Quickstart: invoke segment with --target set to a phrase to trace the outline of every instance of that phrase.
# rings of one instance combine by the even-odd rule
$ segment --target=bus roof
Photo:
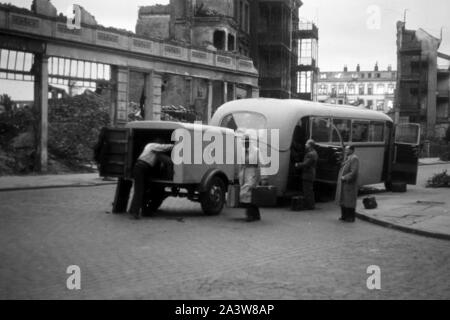
[[[301,100],[285,100],[265,98],[250,99],[236,100],[225,104],[217,110],[210,124],[219,127],[224,117],[230,114],[238,112],[252,112],[259,113],[265,116],[267,120],[267,129],[276,129],[280,130],[280,135],[281,149],[289,148],[291,143],[294,130],[301,118],[308,116],[343,118],[357,119],[374,121],[393,122],[393,120],[384,113],[352,106],[347,106],[319,103]]]
[[[217,110],[213,118],[212,125],[219,125],[218,121],[222,120],[227,115],[234,112],[250,111],[263,114],[267,119],[269,129],[280,129],[285,127],[291,123],[297,124],[300,119],[306,116],[319,116],[328,117],[362,119],[367,120],[393,122],[391,118],[384,113],[361,108],[352,106],[347,106],[319,103],[301,100],[284,100],[265,98],[258,98],[254,99],[250,99],[236,100],[225,104]]]

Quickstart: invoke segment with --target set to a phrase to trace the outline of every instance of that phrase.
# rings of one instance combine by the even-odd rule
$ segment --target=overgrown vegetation
[[[447,153],[442,154],[440,158],[441,161],[450,161],[450,152],[445,152]]]
[[[448,175],[447,170],[446,170],[441,173],[437,174],[435,174],[429,181],[428,179],[427,186],[429,188],[450,188],[450,175]]]
[[[78,96],[55,100],[49,100],[49,134],[48,138],[49,168],[49,173],[87,172],[92,171],[89,167],[93,161],[93,147],[97,142],[99,133],[102,127],[110,124],[109,105],[99,96],[93,93],[86,93]],[[0,175],[28,174],[36,171],[37,166],[37,136],[38,114],[33,107],[16,108],[12,101],[10,106],[5,106],[4,111],[0,113]],[[9,101],[3,95],[0,102]]]
[[[450,143],[450,126],[449,126],[446,131],[446,133],[445,138],[444,138],[447,143]]]
[[[88,163],[92,161],[92,150],[98,139],[101,128],[110,124],[109,108],[100,97],[94,94],[84,94],[75,97],[71,97],[59,100],[52,100],[49,104],[49,151],[58,158],[77,164]]]

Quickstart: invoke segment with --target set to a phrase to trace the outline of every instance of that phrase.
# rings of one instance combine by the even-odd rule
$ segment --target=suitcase
[[[393,182],[392,185],[392,192],[397,193],[406,193],[407,191],[407,184],[402,182]]]
[[[368,197],[364,199],[363,198],[363,203],[366,210],[371,210],[379,208],[375,197]]]
[[[277,204],[277,188],[273,186],[258,186],[252,190],[252,204],[258,207],[275,207]]]
[[[303,196],[295,196],[297,197],[293,197],[291,201],[291,210],[294,211],[300,211],[304,210],[305,206],[305,200]]]
[[[240,185],[238,184],[234,185],[229,185],[228,189],[227,198],[227,207],[232,208],[238,208],[240,205]]]

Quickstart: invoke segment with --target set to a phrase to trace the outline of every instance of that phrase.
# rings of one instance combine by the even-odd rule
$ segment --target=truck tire
[[[142,211],[144,216],[152,216],[160,207],[166,198],[165,194],[164,193],[164,189],[156,188],[151,188],[146,194],[143,209]]]
[[[204,213],[209,216],[215,215],[219,215],[222,211],[224,207],[226,199],[226,189],[224,181],[220,177],[214,176],[209,182],[206,187],[206,191],[200,195],[200,202]]]
[[[392,192],[397,193],[406,193],[407,191],[407,184],[403,182],[393,182],[392,185]]]

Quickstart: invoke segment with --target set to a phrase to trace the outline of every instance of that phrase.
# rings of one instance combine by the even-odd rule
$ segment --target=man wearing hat
[[[302,181],[303,193],[305,200],[305,208],[308,210],[315,210],[315,201],[314,184],[316,177],[316,170],[318,159],[318,155],[315,149],[316,145],[315,140],[308,140],[306,144],[306,152],[303,163],[296,163],[295,167],[298,169],[302,169]]]

